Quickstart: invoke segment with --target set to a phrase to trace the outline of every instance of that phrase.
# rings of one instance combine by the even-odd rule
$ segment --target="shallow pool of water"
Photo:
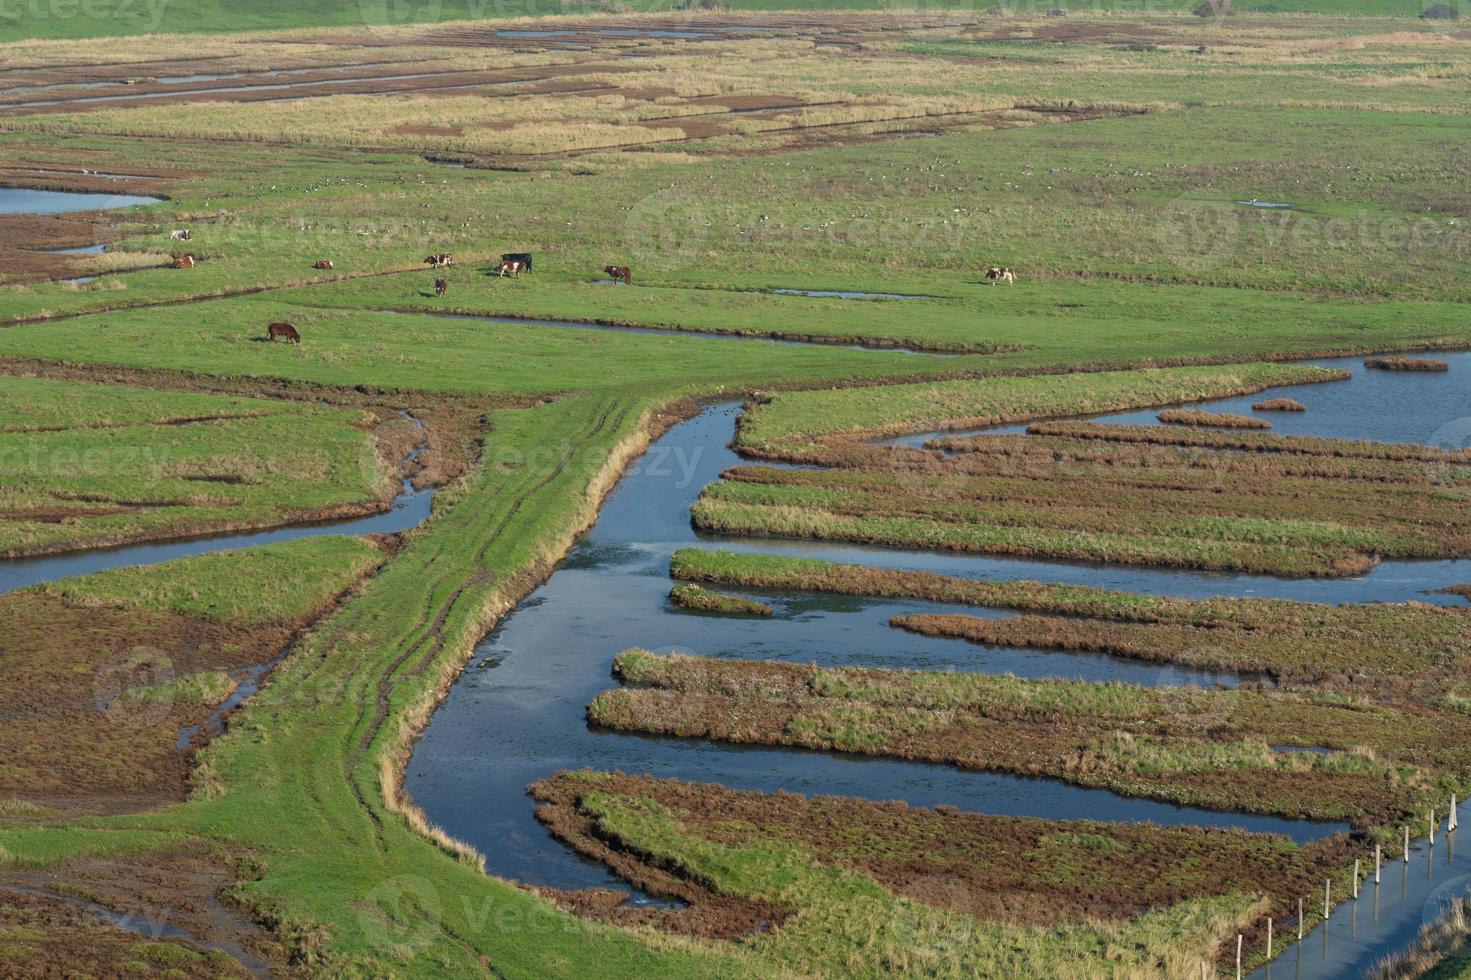
[[[112,209],[159,202],[160,198],[134,195],[124,195],[54,191],[12,187],[0,187],[0,214],[57,214],[91,210]]]

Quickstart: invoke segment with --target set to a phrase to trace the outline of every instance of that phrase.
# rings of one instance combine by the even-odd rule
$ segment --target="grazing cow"
[[[502,260],[499,266],[498,270],[501,277],[505,276],[509,273],[519,279],[523,266],[521,262],[513,260]]]
[[[178,269],[192,269],[195,265],[195,260],[191,253],[174,257],[173,268]]]
[[[444,268],[454,265],[454,259],[452,253],[440,253],[427,256],[424,261],[432,268]]]
[[[503,253],[500,257],[501,261],[507,261],[520,262],[524,271],[528,273],[533,272],[532,253]]]
[[[627,285],[631,285],[631,273],[629,267],[625,266],[620,266],[608,265],[602,269],[614,283],[621,281]]]
[[[282,322],[268,324],[268,341],[273,342],[280,338],[299,344],[301,343],[301,337],[296,328],[291,324]]]
[[[991,267],[986,271],[985,276],[994,285],[1000,281],[1005,281],[1010,285],[1014,285],[1015,280],[1015,276],[1012,270],[1006,267]]]
[[[192,232],[186,229],[172,230],[170,236],[171,241],[188,241],[192,239]]]
[[[447,280],[444,278],[437,278],[435,281],[435,292],[436,296],[444,296],[447,290]]]
[[[331,271],[334,267],[332,261],[328,260],[320,260],[314,263],[314,269],[327,271]]]

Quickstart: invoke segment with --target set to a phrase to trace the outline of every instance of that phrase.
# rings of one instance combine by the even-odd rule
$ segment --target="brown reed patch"
[[[1402,356],[1385,356],[1366,359],[1363,365],[1367,368],[1390,371],[1415,372],[1445,372],[1449,370],[1449,364],[1444,361],[1422,358],[1414,358]]]
[[[1353,857],[1356,847],[1340,835],[1300,848],[1284,848],[1276,839],[1231,830],[995,816],[942,807],[931,809],[845,797],[752,792],[636,775],[564,772],[534,786],[531,793],[544,804],[539,813],[558,837],[584,853],[612,848],[621,874],[642,885],[660,883],[667,872],[597,831],[596,824],[578,811],[580,799],[588,793],[652,801],[677,814],[684,832],[726,846],[778,843],[798,845],[818,860],[870,876],[896,895],[985,921],[1027,926],[1130,920],[1143,911],[1165,907],[1187,899],[1239,890],[1273,895],[1279,923],[1295,912],[1295,896],[1319,886],[1322,878]]]
[[[1175,425],[1212,428],[1257,429],[1270,429],[1270,423],[1264,420],[1232,413],[1221,413],[1184,409],[1173,409],[1160,412],[1157,417],[1160,422],[1170,425]]]

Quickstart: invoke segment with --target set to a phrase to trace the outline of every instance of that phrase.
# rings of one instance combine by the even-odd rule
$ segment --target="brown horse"
[[[436,296],[444,296],[447,290],[447,280],[444,278],[437,278],[435,281],[435,292]]]
[[[314,269],[320,270],[331,271],[334,267],[332,261],[323,259],[314,263]]]
[[[498,268],[499,273],[502,278],[509,273],[514,277],[519,278],[524,265],[519,261],[511,260],[502,260]]]
[[[301,343],[301,337],[296,328],[291,324],[282,322],[268,324],[268,341],[273,342],[280,338],[299,344]]]
[[[623,266],[608,265],[602,269],[614,283],[621,281],[627,285],[631,285],[631,273],[629,267]]]
[[[193,269],[196,263],[193,256],[188,254],[175,257],[173,264],[173,268],[178,269]]]

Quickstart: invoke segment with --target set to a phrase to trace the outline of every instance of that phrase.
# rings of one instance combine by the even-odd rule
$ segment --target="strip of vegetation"
[[[633,686],[600,693],[587,707],[590,721],[617,730],[895,757],[1062,780],[1130,795],[1218,809],[1348,821],[1359,827],[1389,827],[1433,804],[1462,781],[1469,750],[1457,740],[1471,733],[1471,718],[1408,706],[1396,708],[1328,694],[1142,687],[1069,681],[1029,681],[981,674],[822,668],[771,662],[728,661],[630,650],[615,660],[615,677]],[[1330,753],[1278,753],[1270,745],[1337,746]]]
[[[609,843],[644,867],[705,884],[721,893],[795,910],[777,929],[751,931],[736,942],[797,973],[882,978],[902,972],[947,978],[1012,975],[1091,979],[1102,961],[1128,975],[1194,975],[1205,961],[1214,960],[1224,939],[1250,927],[1273,903],[1237,873],[1260,866],[1274,882],[1304,874],[1325,851],[1299,851],[1280,839],[1183,833],[1157,828],[1018,821],[833,798],[769,797],[701,786],[584,772],[562,774],[535,787],[547,818],[574,846],[601,853]],[[1220,843],[1216,855],[1237,854],[1243,867],[1208,885],[1173,877],[1166,885],[1118,881],[1123,855],[1208,851]],[[1147,911],[1056,923],[1069,896],[1086,892],[1092,910],[1101,894],[1135,897]],[[992,890],[969,886],[978,879],[1010,885]]]
[[[1281,397],[1256,402],[1252,406],[1253,410],[1260,411],[1285,412],[1303,412],[1307,410],[1305,405],[1296,399]]]
[[[768,604],[744,597],[709,591],[697,585],[688,584],[675,587],[669,597],[672,603],[681,608],[691,611],[731,615],[768,617],[773,615],[773,608]]]
[[[696,526],[705,533],[813,539],[902,548],[1002,555],[1014,557],[1188,568],[1297,577],[1334,577],[1360,575],[1374,567],[1374,559],[1349,549],[1319,546],[1260,544],[1208,540],[1188,535],[1149,536],[1129,531],[1099,532],[1019,527],[983,523],[975,519],[953,522],[909,517],[859,516],[831,512],[794,499],[771,507],[729,500],[727,485],[719,485],[706,491],[692,510]]]
[[[1265,420],[1232,413],[1222,413],[1183,409],[1171,409],[1159,413],[1158,420],[1165,424],[1211,428],[1244,429],[1270,429],[1270,423]]]
[[[1133,442],[1251,452],[1310,455],[1363,460],[1402,461],[1471,465],[1471,450],[1447,450],[1414,444],[1252,433],[1203,432],[1150,426],[1111,425],[1085,422],[1041,422],[1028,426],[1028,434],[1113,442]]]
[[[1047,473],[969,478],[864,469],[833,471],[742,467],[727,471],[725,481],[706,487],[692,511],[697,526],[706,531],[841,540],[890,546],[1241,571],[1293,576],[1361,574],[1382,558],[1456,558],[1471,549],[1471,525],[1459,500],[1427,484],[1416,489],[1369,483],[1347,488],[1313,480],[1224,490],[1202,471],[1187,471],[1181,481],[1158,471],[1134,471],[1098,478],[1046,462]]]
[[[1449,364],[1444,361],[1421,358],[1414,358],[1402,356],[1370,357],[1363,362],[1367,368],[1389,371],[1416,372],[1428,372],[1432,373],[1445,372],[1449,370]]]
[[[1424,468],[1409,481],[1362,480],[1346,485],[1337,480],[1274,473],[1274,461],[1249,458],[1236,470],[1197,466],[1189,454],[1150,453],[1146,458],[1115,452],[1087,467],[1067,464],[1066,449],[1043,442],[1007,460],[964,461],[911,468],[904,466],[913,453],[889,461],[891,465],[825,470],[735,466],[708,493],[709,499],[773,507],[793,505],[859,517],[879,514],[948,522],[972,522],[1044,529],[1110,532],[1132,527],[1145,534],[1167,537],[1186,535],[1240,542],[1326,544],[1391,558],[1452,557],[1471,547],[1471,528],[1459,494],[1445,492],[1449,480]]]
[[[1002,930],[1019,939],[1032,930],[1048,930],[1054,935],[1013,947],[1012,972],[1024,976],[1054,975],[1052,952],[1100,928],[1136,928],[1146,919],[1187,903],[1234,894],[1269,896],[1261,914],[1274,916],[1279,927],[1296,915],[1295,896],[1312,892],[1353,858],[1355,846],[1337,835],[1300,848],[1278,837],[1206,828],[1007,817],[840,797],[742,792],[716,785],[584,771],[560,773],[533,786],[539,818],[560,838],[584,854],[609,863],[644,889],[682,898],[692,877],[720,893],[756,897],[791,909],[778,930],[739,937],[737,942],[769,943],[789,967],[811,964],[791,957],[790,945],[826,949],[858,942],[861,937],[841,930],[822,944],[813,943],[812,896],[788,889],[750,891],[742,859],[701,868],[660,859],[672,851],[701,846],[784,854],[798,865],[836,875],[870,877],[886,897],[903,897],[919,909],[962,916],[991,943]],[[653,850],[615,832],[602,814],[624,810],[667,813],[674,825]],[[718,916],[722,910],[698,899],[685,917]],[[1246,932],[1253,940],[1264,924],[1260,918]],[[1196,954],[1204,961],[1214,958],[1207,947]],[[852,950],[852,963],[871,958]],[[978,951],[977,937],[965,946]]]
[[[1392,677],[1443,671],[1456,673],[1471,654],[1471,636],[1464,617],[1450,610],[1419,604],[1320,605],[1273,599],[1181,599],[1020,580],[980,581],[931,573],[833,563],[820,560],[684,548],[673,556],[670,573],[677,579],[732,587],[811,591],[888,598],[903,598],[1020,611],[1030,615],[1001,620],[968,617],[902,616],[893,625],[992,644],[1086,650],[1215,670],[1268,674],[1285,683],[1314,683],[1340,676]]]
[[[1019,422],[1043,417],[1102,413],[1253,393],[1279,385],[1316,383],[1349,378],[1349,372],[1304,365],[1260,363],[1224,366],[1149,369],[1032,377],[1003,377],[870,388],[853,388],[780,393],[755,406],[741,421],[736,444],[744,451],[759,455],[790,455],[810,446],[811,442],[838,436],[887,436],[936,429],[964,429]]]

